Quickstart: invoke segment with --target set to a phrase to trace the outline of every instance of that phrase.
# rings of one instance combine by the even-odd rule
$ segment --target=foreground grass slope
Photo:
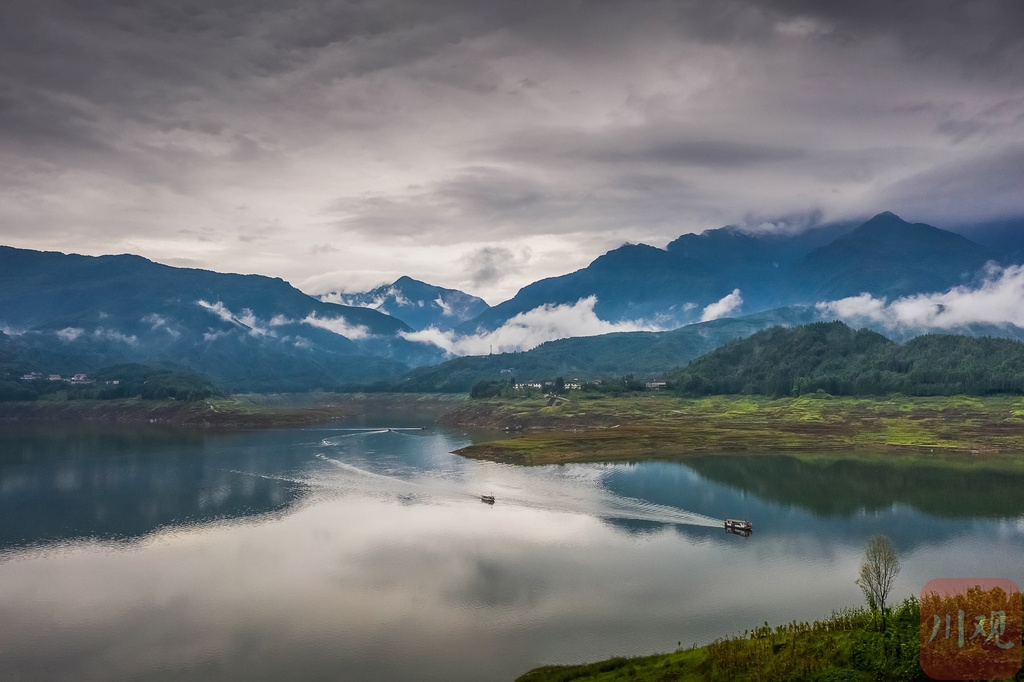
[[[705,646],[666,654],[632,658],[615,658],[591,664],[540,667],[521,676],[515,682],[862,682],[884,680],[893,682],[928,680],[920,668],[920,608],[916,598],[909,598],[888,612],[887,625],[883,633],[876,613],[863,608],[849,609],[835,613],[825,620],[812,623],[792,623],[772,628],[767,623],[741,635],[717,640]],[[1024,681],[1024,671],[1012,678]]]

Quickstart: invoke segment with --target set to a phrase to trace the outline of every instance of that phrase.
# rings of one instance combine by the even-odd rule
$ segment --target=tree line
[[[923,335],[900,345],[875,332],[866,329],[854,330],[839,321],[790,328],[776,327],[758,332],[747,338],[733,341],[668,373],[669,385],[681,395],[694,397],[722,394],[753,394],[777,397],[801,395],[820,391],[834,395],[863,396],[899,393],[916,396],[957,395],[1024,394],[1024,343],[1006,339],[940,334]]]
[[[95,399],[100,400],[131,398],[155,399],[200,400],[224,394],[221,390],[204,377],[186,370],[159,368],[138,364],[122,364],[100,370],[88,376],[88,383],[70,383],[63,381],[50,381],[45,376],[37,379],[24,379],[16,373],[6,372],[0,378],[0,401],[34,400],[59,394],[69,400]]]

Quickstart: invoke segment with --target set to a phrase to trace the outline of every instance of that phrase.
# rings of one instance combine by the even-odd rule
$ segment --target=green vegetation
[[[1021,599],[1020,595],[1010,596],[997,588],[987,595],[977,587],[965,597],[929,597],[923,605],[913,596],[893,608],[884,605],[901,564],[893,546],[885,536],[874,536],[868,541],[858,583],[864,590],[868,608],[850,608],[835,612],[827,619],[810,623],[796,621],[772,628],[767,622],[738,636],[720,638],[704,646],[662,654],[632,658],[618,657],[591,664],[543,666],[523,674],[515,682],[567,682],[575,680],[598,682],[825,682],[912,681],[929,679],[921,668],[922,622],[940,622],[938,615],[970,603],[972,612],[1011,612],[1011,599]],[[953,644],[939,641],[924,652],[935,671],[965,664],[962,656],[952,649]],[[982,651],[979,644],[967,652],[968,663],[960,672],[975,670],[989,653]],[[1006,627],[1006,637],[1019,640],[1019,628],[1016,632]],[[1024,681],[1024,668],[1012,679]]]
[[[528,464],[665,457],[704,452],[756,452],[901,451],[932,455],[943,453],[972,453],[976,459],[999,457],[1002,465],[1015,461],[1004,456],[1024,450],[1024,398],[1007,396],[965,397],[909,397],[869,398],[837,397],[817,393],[794,398],[773,399],[761,396],[713,396],[700,399],[682,398],[665,393],[632,394],[620,398],[569,390],[565,400],[551,406],[541,398],[471,400],[441,420],[450,425],[505,430],[516,437],[470,446],[458,452],[469,457]]]
[[[914,396],[1024,394],[1024,343],[1012,340],[935,334],[916,337],[901,346],[866,328],[856,331],[839,322],[817,323],[790,329],[777,327],[756,333],[748,338],[731,342],[669,373],[669,381],[681,395],[755,394],[779,397],[823,391],[832,395],[863,396],[899,393]]]
[[[183,369],[156,368],[139,364],[122,364],[100,370],[79,381],[69,381],[70,377],[52,381],[40,374],[36,378],[24,379],[24,374],[7,372],[7,377],[0,381],[0,401],[45,399],[52,400],[109,400],[131,398],[150,400],[173,399],[191,401],[202,400],[216,396],[222,396],[223,392],[202,376]]]
[[[913,596],[889,611],[888,628],[883,632],[869,609],[861,608],[843,610],[822,621],[811,623],[792,623],[772,628],[766,623],[739,636],[719,639],[703,647],[666,654],[633,658],[616,658],[593,664],[542,667],[522,675],[516,682],[568,682],[572,680],[595,682],[748,682],[770,681],[775,682],[856,682],[874,680],[926,680],[919,663],[919,603]]]

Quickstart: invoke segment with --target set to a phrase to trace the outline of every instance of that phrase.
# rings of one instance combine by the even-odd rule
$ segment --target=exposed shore
[[[478,459],[529,465],[642,459],[711,452],[816,452],[864,450],[891,450],[923,455],[931,453],[964,454],[974,458],[1021,459],[1015,456],[1024,453],[1024,398],[1012,397],[842,398],[818,395],[779,399],[750,396],[718,396],[702,399],[687,399],[661,394],[613,398],[601,396],[573,396],[550,408],[543,399],[496,399],[468,402],[442,418],[442,423],[454,426],[495,429],[509,434],[503,439],[461,448],[457,454]]]
[[[47,400],[0,403],[0,425],[13,423],[78,422],[118,424],[156,423],[174,427],[230,429],[300,426],[369,416],[414,414],[445,426],[493,432],[499,438],[461,448],[457,453],[470,458],[528,465],[649,459],[719,452],[771,452],[890,451],[920,457],[948,454],[972,461],[998,460],[1001,466],[1024,465],[1024,401],[1021,397],[841,398],[820,395],[778,399],[749,396],[718,396],[702,399],[682,399],[664,393],[615,397],[576,394],[550,408],[543,398],[468,400],[464,394],[356,394],[312,393],[241,395],[190,402],[170,400]]]
[[[177,427],[231,429],[301,426],[361,417],[412,412],[435,419],[461,406],[466,396],[459,394],[355,394],[311,393],[307,394],[257,394],[193,401],[128,399],[124,400],[46,400],[0,403],[0,424],[54,422],[79,422],[117,424],[160,424]]]

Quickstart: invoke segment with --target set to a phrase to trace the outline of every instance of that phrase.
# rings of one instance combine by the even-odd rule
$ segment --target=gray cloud
[[[466,275],[470,282],[477,286],[497,283],[509,275],[519,271],[530,258],[528,249],[517,255],[510,248],[494,246],[480,248],[463,256],[462,261]]]
[[[989,153],[929,167],[918,174],[910,176],[888,187],[880,200],[902,211],[941,224],[969,223],[977,219],[978,209],[975,199],[983,197],[986,204],[986,215],[998,218],[1019,216],[1021,212],[1021,190],[1024,179],[1024,145],[1016,145],[1006,149],[994,150]]]
[[[346,271],[362,280],[392,280],[396,270],[444,285],[490,285],[492,298],[506,296],[531,279],[563,273],[599,255],[598,249],[626,240],[665,243],[680,233],[728,224],[792,223],[785,216],[845,217],[895,209],[913,220],[982,221],[1024,212],[1014,194],[1022,179],[1019,140],[1024,139],[1024,6],[1016,0],[925,0],[824,3],[801,0],[506,2],[371,0],[121,1],[13,0],[0,4],[0,243],[92,253],[134,251],[156,259],[235,271],[258,271],[335,290],[347,288]],[[532,257],[501,277],[481,277],[464,254],[490,248],[531,249]]]

